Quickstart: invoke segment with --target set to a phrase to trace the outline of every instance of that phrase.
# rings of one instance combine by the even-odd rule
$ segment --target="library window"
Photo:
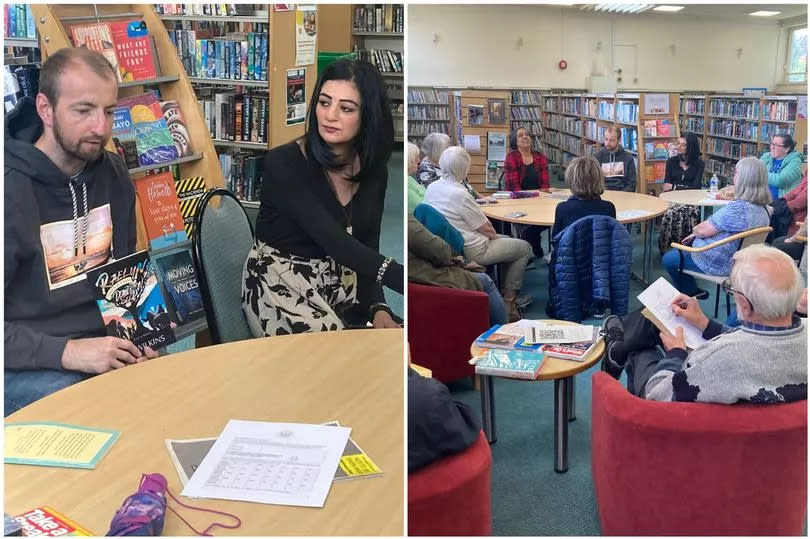
[[[807,27],[802,28],[796,28],[790,31],[789,35],[786,82],[793,83],[807,82]]]

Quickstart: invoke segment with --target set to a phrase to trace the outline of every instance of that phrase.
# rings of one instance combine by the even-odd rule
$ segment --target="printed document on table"
[[[639,217],[643,217],[651,215],[651,212],[644,210],[626,210],[617,213],[617,220],[638,218]]]
[[[323,507],[340,459],[351,431],[349,427],[230,420],[182,492],[184,496],[248,501],[269,504]]]
[[[684,319],[674,314],[671,305],[673,300],[679,293],[674,286],[663,278],[661,276],[637,297],[642,303],[674,336],[677,326],[683,326],[685,343],[689,348],[694,349],[705,341],[700,330]]]
[[[540,321],[531,321],[531,324],[524,325],[526,344],[560,344],[593,341],[593,326],[576,324],[576,325],[553,324]]]

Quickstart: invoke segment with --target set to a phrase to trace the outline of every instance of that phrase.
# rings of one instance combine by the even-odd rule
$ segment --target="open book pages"
[[[683,326],[685,343],[692,350],[707,340],[702,337],[702,331],[684,319],[674,313],[671,306],[673,300],[679,293],[671,283],[660,277],[638,296],[638,298],[651,316],[646,316],[660,329],[674,335],[678,326]]]

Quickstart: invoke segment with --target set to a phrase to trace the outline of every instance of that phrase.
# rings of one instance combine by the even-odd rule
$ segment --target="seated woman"
[[[805,247],[805,243],[791,239],[797,232],[799,228],[799,222],[805,223],[807,216],[807,173],[805,170],[799,185],[784,196],[787,205],[793,216],[787,235],[774,239],[772,245],[778,249],[786,253],[797,261],[801,260]]]
[[[485,215],[460,182],[469,174],[471,159],[466,150],[457,146],[451,146],[441,155],[439,163],[443,174],[440,180],[432,183],[426,191],[425,202],[439,211],[464,237],[464,254],[466,258],[484,266],[499,263],[505,265],[501,286],[501,290],[510,320],[519,319],[518,307],[523,307],[532,301],[531,296],[516,296],[522,285],[525,267],[532,254],[531,246],[524,240],[498,235]]]
[[[382,285],[402,293],[404,286],[403,266],[379,253],[380,228],[387,182],[387,162],[392,152],[393,138],[392,118],[381,75],[369,62],[340,60],[327,66],[319,78],[310,104],[306,134],[300,139],[273,149],[266,155],[255,243],[248,256],[243,273],[242,304],[253,337],[342,329],[347,325],[361,325],[370,320],[375,328],[396,327],[390,308],[384,302]]]
[[[441,170],[439,164],[439,159],[441,155],[451,144],[451,139],[447,134],[435,132],[427,135],[423,140],[421,149],[423,158],[418,167],[416,177],[418,183],[425,187],[438,180],[441,175]]]
[[[504,189],[510,191],[533,190],[539,189],[549,190],[549,182],[548,161],[544,154],[533,149],[531,136],[527,128],[521,127],[510,134],[510,150],[504,162]],[[515,234],[528,242],[532,245],[534,255],[540,259],[544,254],[541,244],[541,233],[548,227],[514,224]]]
[[[711,244],[735,234],[752,228],[768,226],[770,219],[769,213],[766,207],[771,198],[768,186],[768,172],[763,163],[754,157],[747,157],[737,162],[734,173],[735,199],[695,227],[691,235],[684,238],[683,243],[693,241],[693,247],[700,247]],[[694,270],[712,275],[726,275],[730,272],[732,257],[737,250],[737,242],[731,242],[700,253],[684,253],[684,269]],[[688,295],[703,299],[709,298],[708,292],[699,288],[694,278],[679,271],[681,250],[673,249],[662,256],[662,263],[672,278],[673,283],[678,290]]]
[[[502,324],[508,322],[503,299],[492,280],[487,274],[483,272],[484,268],[464,261],[463,257],[454,257],[450,246],[439,237],[433,234],[414,217],[409,214],[408,219],[408,281],[421,284],[484,292],[489,296],[490,325]]]
[[[705,164],[701,158],[700,145],[696,135],[691,132],[679,138],[678,147],[678,155],[671,157],[667,160],[663,191],[669,191],[687,189],[700,189],[704,171]]]
[[[605,189],[603,173],[601,167],[596,159],[590,156],[574,158],[569,164],[565,172],[565,180],[571,191],[572,195],[568,200],[560,203],[556,207],[554,224],[552,231],[552,238],[571,224],[581,218],[590,215],[604,215],[616,219],[616,209],[612,202],[600,198]]]
[[[418,183],[414,177],[418,169],[419,163],[420,149],[414,144],[409,141],[406,145],[407,159],[407,170],[408,174],[407,181],[407,202],[408,214],[412,215],[415,207],[424,200],[425,187]]]

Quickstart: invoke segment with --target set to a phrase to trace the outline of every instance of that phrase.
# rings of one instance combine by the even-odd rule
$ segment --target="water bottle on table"
[[[710,180],[710,194],[714,196],[718,193],[719,180],[716,174],[717,173],[713,174]]]

